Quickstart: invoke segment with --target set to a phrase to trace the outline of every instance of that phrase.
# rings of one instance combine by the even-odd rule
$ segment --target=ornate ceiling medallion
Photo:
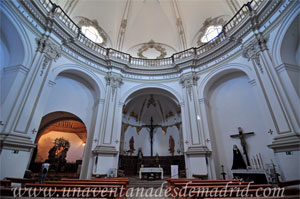
[[[151,48],[152,48],[158,51],[159,53],[160,51],[160,55],[155,58],[157,59],[161,59],[165,57],[167,55],[166,50],[166,49],[159,44],[154,42],[155,41],[151,40],[149,42],[142,45],[138,50],[137,54],[139,58],[143,58],[146,59],[148,58],[143,55],[144,51],[145,52]]]

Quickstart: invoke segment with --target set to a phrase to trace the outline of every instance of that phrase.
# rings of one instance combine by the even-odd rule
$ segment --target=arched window
[[[82,26],[81,29],[82,33],[91,40],[96,43],[101,44],[102,44],[104,40],[95,27],[91,26]]]
[[[222,27],[221,25],[215,26],[214,25],[207,27],[207,28],[204,34],[201,39],[202,44],[203,43],[206,43],[218,36],[221,32],[222,31]]]

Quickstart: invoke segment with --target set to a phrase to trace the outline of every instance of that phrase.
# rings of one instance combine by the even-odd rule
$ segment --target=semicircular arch
[[[181,96],[177,91],[170,87],[163,84],[143,84],[136,86],[128,90],[121,98],[120,102],[124,104],[128,98],[134,94],[138,93],[140,91],[147,89],[159,89],[165,92],[164,94],[168,97],[175,98],[178,102],[179,103],[183,103],[182,97]]]
[[[215,82],[223,76],[229,74],[229,73],[240,72],[244,73],[249,79],[249,81],[254,80],[253,70],[248,66],[243,64],[237,63],[232,63],[230,64],[226,64],[221,67],[216,69],[212,71],[201,81],[199,85],[200,91],[199,95],[200,99],[207,97],[207,94],[210,88],[214,82]]]
[[[56,77],[63,73],[69,73],[74,74],[82,78],[86,81],[95,89],[96,97],[99,99],[103,99],[104,97],[105,88],[103,83],[102,82],[94,73],[87,69],[81,66],[79,66],[75,64],[64,64],[66,65],[61,65],[54,68],[52,71],[50,78],[51,81],[55,82]]]

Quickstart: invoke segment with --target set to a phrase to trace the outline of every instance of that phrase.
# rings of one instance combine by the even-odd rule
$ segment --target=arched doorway
[[[125,101],[123,108],[122,126],[121,137],[119,163],[119,169],[124,171],[126,176],[136,175],[140,168],[141,167],[163,167],[164,175],[171,175],[171,164],[179,165],[179,170],[185,171],[185,164],[181,124],[181,108],[179,102],[173,95],[166,91],[158,88],[147,88],[135,92],[128,97]]]
[[[35,142],[37,146],[33,154],[30,166],[30,170],[35,174],[33,175],[38,175],[41,168],[42,162],[48,161],[50,164],[49,178],[53,178],[68,177],[79,178],[81,169],[83,152],[84,152],[87,136],[87,130],[85,125],[76,115],[66,112],[55,112],[47,114],[43,117],[38,131],[37,137]]]

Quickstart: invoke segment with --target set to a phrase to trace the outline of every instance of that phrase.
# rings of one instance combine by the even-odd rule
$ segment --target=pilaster
[[[4,160],[11,164],[15,164],[19,162],[28,162],[30,158],[31,149],[35,147],[34,141],[41,117],[41,111],[39,111],[39,103],[43,103],[40,99],[43,91],[45,93],[45,87],[48,87],[48,75],[52,62],[57,60],[60,56],[61,51],[60,46],[48,40],[48,36],[43,36],[40,38],[36,39],[37,43],[37,49],[29,70],[24,80],[23,85],[19,93],[14,102],[14,104],[5,122],[1,134],[0,132],[1,142],[1,150],[3,150],[1,154],[1,159],[13,152],[15,156],[14,160]],[[6,171],[5,176],[16,176],[11,173],[15,170],[9,168],[9,164],[5,164],[2,169]],[[20,169],[20,173],[15,177],[23,177],[27,164],[25,164],[24,168]],[[16,144],[12,144],[14,140]],[[20,153],[15,151],[22,151]]]
[[[117,168],[118,149],[119,143],[113,138],[119,137],[121,128],[122,106],[119,105],[120,95],[120,88],[123,83],[121,75],[117,74],[118,73],[108,72],[105,78],[106,82],[106,92],[104,101],[103,106],[101,120],[101,126],[99,130],[100,134],[96,138],[97,146],[93,149],[94,159],[94,163],[93,174],[106,174],[110,168]]]
[[[290,104],[283,87],[280,81],[278,74],[274,68],[274,64],[270,55],[266,44],[267,42],[267,38],[262,36],[261,33],[255,33],[255,38],[248,43],[244,43],[242,47],[243,51],[243,56],[253,63],[254,69],[256,73],[258,81],[257,82],[262,91],[265,100],[273,122],[274,127],[278,135],[274,138],[273,143],[268,146],[276,152],[278,151],[291,150],[300,150],[300,138],[298,133],[299,131],[299,121],[297,121],[297,116],[294,111]],[[298,144],[295,143],[296,140]]]
[[[200,175],[204,177],[208,178],[208,156],[211,152],[206,145],[204,137],[203,126],[201,123],[200,108],[198,102],[197,86],[197,82],[199,78],[194,72],[190,72],[181,76],[180,84],[182,83],[185,106],[181,107],[184,109],[182,112],[185,123],[183,126],[183,132],[185,135],[185,154],[187,170],[187,177],[190,178],[196,175]]]

